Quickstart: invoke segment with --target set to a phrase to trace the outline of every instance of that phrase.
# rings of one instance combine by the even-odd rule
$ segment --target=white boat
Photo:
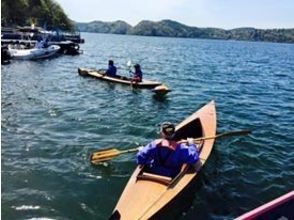
[[[23,49],[17,49],[9,48],[9,51],[13,59],[32,60],[42,59],[51,57],[53,56],[59,51],[60,47],[61,46],[56,45],[52,45],[46,48],[41,48]]]

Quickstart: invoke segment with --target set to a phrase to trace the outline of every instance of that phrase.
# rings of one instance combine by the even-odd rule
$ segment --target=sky
[[[199,27],[211,27],[229,29],[241,27],[250,27],[266,29],[267,28],[294,28],[294,0],[81,0],[54,0],[59,3],[69,18],[78,22],[105,21],[112,21],[123,20],[133,26],[143,20],[159,21],[165,19],[173,20],[190,26]]]

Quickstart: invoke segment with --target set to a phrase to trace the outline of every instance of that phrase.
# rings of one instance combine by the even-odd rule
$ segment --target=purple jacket
[[[190,145],[184,144],[177,144],[175,150],[169,148],[164,146],[157,146],[160,141],[156,140],[146,145],[142,150],[137,153],[137,164],[141,165],[145,165],[146,171],[156,174],[173,177],[178,174],[183,164],[186,163],[190,165],[195,164],[199,159],[199,154],[195,144]]]

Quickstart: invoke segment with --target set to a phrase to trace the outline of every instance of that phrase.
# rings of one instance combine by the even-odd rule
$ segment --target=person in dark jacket
[[[108,68],[105,73],[106,75],[112,77],[116,77],[117,68],[116,67],[114,64],[113,60],[109,60],[108,63]]]
[[[139,64],[135,64],[134,66],[134,70],[135,70],[133,73],[132,83],[133,82],[135,83],[142,82],[143,72],[142,74],[141,68]]]
[[[199,155],[197,147],[193,142],[192,138],[187,138],[187,144],[183,143],[178,143],[175,141],[173,139],[175,131],[175,127],[172,123],[168,122],[164,122],[161,126],[160,133],[161,138],[153,141],[145,146],[140,148],[136,156],[138,165],[144,165],[144,170],[151,173],[162,175],[170,177],[175,177],[181,170],[183,165],[192,165],[197,163],[199,159]]]

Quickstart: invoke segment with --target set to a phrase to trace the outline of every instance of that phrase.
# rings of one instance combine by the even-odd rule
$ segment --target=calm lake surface
[[[146,37],[82,33],[86,43],[80,46],[84,53],[78,56],[62,56],[48,60],[38,61],[12,61],[10,65],[1,66],[1,179],[1,205],[2,219],[108,219],[127,181],[136,165],[134,154],[123,155],[105,165],[93,166],[89,163],[89,157],[92,152],[100,148],[113,147],[123,149],[134,147],[136,143],[145,144],[158,136],[159,124],[163,121],[179,122],[211,100],[215,100],[218,120],[217,133],[247,129],[253,130],[249,136],[229,137],[217,140],[211,155],[201,172],[193,190],[185,201],[185,205],[174,212],[175,219],[232,219],[260,205],[294,189],[294,45],[288,44]],[[141,64],[145,78],[162,81],[173,90],[165,99],[159,100],[155,99],[149,90],[132,90],[129,86],[116,85],[89,78],[78,76],[77,67],[98,68],[106,68],[109,58],[114,59],[120,74],[128,75],[126,64],[128,59]]]

